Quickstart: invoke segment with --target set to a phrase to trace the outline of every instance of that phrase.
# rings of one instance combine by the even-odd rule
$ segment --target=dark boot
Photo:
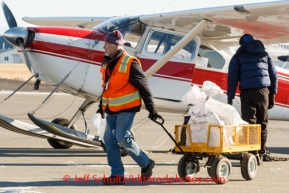
[[[145,181],[151,177],[152,175],[152,171],[154,167],[155,163],[154,161],[150,159],[149,164],[144,168],[142,168],[141,173],[141,179]]]

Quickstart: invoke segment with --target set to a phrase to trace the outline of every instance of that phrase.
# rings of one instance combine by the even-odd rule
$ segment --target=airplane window
[[[201,45],[199,49],[199,51],[198,55],[205,58],[208,58],[208,65],[207,67],[219,69],[222,69],[225,64],[225,60],[221,54],[214,50],[206,46],[202,45]]]
[[[103,31],[107,34],[108,34],[115,30],[120,30],[123,35],[125,42],[129,42],[130,43],[132,48],[135,48],[137,45],[146,28],[146,25],[140,22],[139,23],[138,17],[129,17],[125,16],[127,17],[118,17],[110,19],[100,24],[93,28],[92,29],[102,30]]]
[[[153,34],[151,35],[149,43],[146,49],[146,51],[150,53],[154,53],[162,55],[164,54],[165,46],[165,39],[166,39],[168,34],[167,34],[160,32],[153,32]]]
[[[164,54],[164,43],[162,43],[162,42],[151,39],[147,48],[147,52],[152,53],[154,53],[162,55]]]
[[[183,36],[180,35],[170,34],[163,32],[158,31],[154,31],[151,35],[149,42],[146,48],[147,53],[152,53],[164,55],[166,53],[172,48],[181,40]],[[196,47],[196,41],[192,40],[183,48],[176,54],[172,57],[179,59],[185,59],[190,60],[194,58]]]
[[[289,66],[289,57],[288,52],[289,44],[287,43],[283,43],[279,44],[267,44],[263,45],[265,46],[267,52],[271,58],[272,61],[274,65],[288,70]]]
[[[189,59],[193,59],[195,55],[196,46],[196,42],[193,40],[191,41],[174,56],[174,57],[179,58]],[[183,37],[183,36],[178,35],[174,35],[173,37],[172,35],[171,44],[171,48],[177,44]]]

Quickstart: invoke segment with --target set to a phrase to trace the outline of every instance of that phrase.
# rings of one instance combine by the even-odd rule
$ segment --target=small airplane
[[[6,4],[2,3],[3,10],[8,24],[10,28],[4,33],[4,37],[13,45],[17,47],[21,57],[36,80],[36,88],[42,81],[55,86],[51,94],[57,89],[70,94],[84,98],[84,102],[70,120],[59,120],[52,123],[38,119],[32,114],[27,115],[36,125],[31,125],[0,115],[0,125],[9,130],[38,137],[47,138],[53,148],[68,148],[73,144],[85,146],[99,146],[99,142],[89,135],[87,131],[83,132],[70,129],[79,118],[93,103],[97,101],[102,92],[100,69],[104,54],[103,46],[105,36],[116,29],[121,31],[125,39],[124,47],[125,51],[139,59],[146,75],[153,94],[156,107],[159,111],[185,112],[188,106],[181,102],[181,98],[193,84],[202,85],[204,81],[213,81],[225,91],[227,90],[227,72],[230,59],[235,52],[233,48],[238,46],[238,40],[245,33],[249,33],[266,44],[280,45],[289,41],[289,0],[270,2],[180,11],[156,14],[133,16],[107,17],[24,17],[23,20],[39,27],[18,27],[15,18]],[[269,111],[269,119],[289,120],[289,71],[276,65],[279,79],[275,107]],[[240,100],[238,95],[233,104],[240,112]],[[224,94],[216,97],[219,101],[226,102],[228,97]],[[284,55],[287,63],[287,46],[280,55]],[[273,55],[273,60],[279,57]]]

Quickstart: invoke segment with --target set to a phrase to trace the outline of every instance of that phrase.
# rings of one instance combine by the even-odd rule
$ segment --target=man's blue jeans
[[[134,112],[121,112],[114,114],[107,114],[106,120],[107,124],[106,129],[104,135],[104,140],[106,148],[108,163],[111,168],[111,176],[124,176],[124,167],[122,161],[121,162],[120,146],[124,148],[126,151],[138,165],[142,168],[146,167],[149,163],[149,158],[138,146],[134,141],[131,134],[130,130],[136,113]]]

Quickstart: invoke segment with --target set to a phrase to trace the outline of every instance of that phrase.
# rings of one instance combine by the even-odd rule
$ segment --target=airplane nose
[[[35,35],[35,33],[27,28],[25,27],[13,27],[4,32],[4,38],[10,43],[15,46],[21,47],[23,54],[24,54],[25,62],[28,68],[33,75],[34,73],[34,72],[32,64],[28,55],[24,47],[25,45],[30,44],[33,42]]]
[[[10,43],[15,46],[20,46],[19,40],[20,41],[21,41],[23,45],[23,46],[27,45],[28,39],[28,28],[24,27],[13,27],[15,28],[11,28],[6,31],[5,31],[3,35],[6,40]]]

